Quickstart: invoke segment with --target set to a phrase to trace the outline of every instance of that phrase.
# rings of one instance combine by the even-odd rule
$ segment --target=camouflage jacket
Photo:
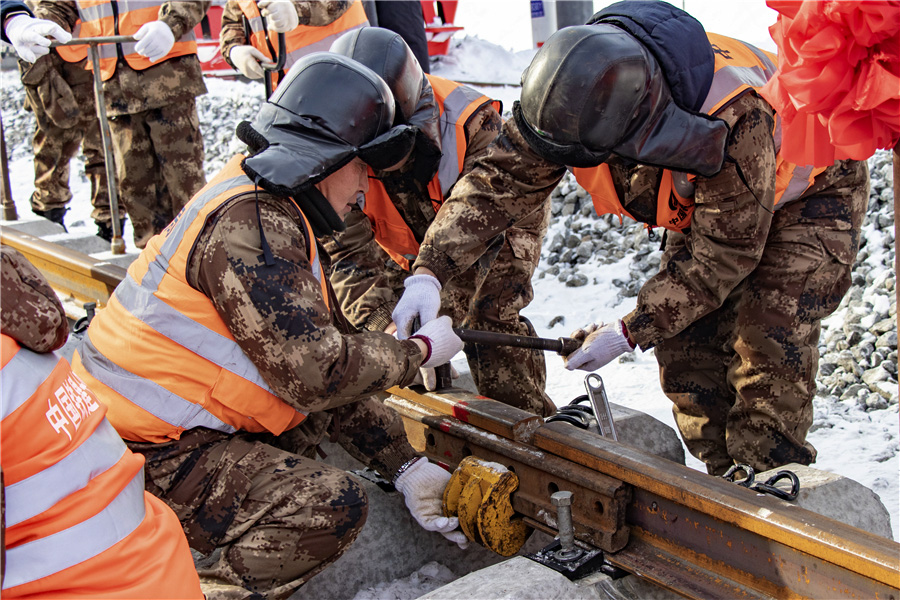
[[[117,62],[115,74],[103,84],[107,115],[111,117],[120,115],[133,114],[194,98],[207,92],[198,58],[193,54],[169,59],[142,70],[134,70],[121,59]],[[197,1],[178,1],[164,2],[160,7],[158,18],[170,27],[176,40],[196,26],[202,19],[209,7],[210,0]],[[70,32],[78,19],[77,2],[73,0],[41,0],[35,7],[35,17],[52,20]]]
[[[330,311],[323,298],[320,284],[312,273],[303,227],[295,210],[284,200],[259,191],[258,204],[254,193],[228,201],[200,232],[187,265],[187,283],[208,296],[236,340],[275,393],[290,405],[311,415],[303,427],[305,437],[320,438],[334,415],[349,414],[346,421],[330,427],[339,434],[333,439],[388,477],[415,454],[409,445],[400,419],[392,410],[369,398],[373,393],[397,385],[410,384],[423,357],[414,342],[398,340],[383,333],[346,334],[351,329],[342,318],[332,295]],[[260,249],[260,222],[276,262],[268,267]],[[351,410],[340,410],[348,404],[359,404]]]
[[[353,0],[298,0],[294,2],[299,18],[299,25],[316,26],[328,25],[343,15],[352,4]],[[234,68],[229,56],[231,49],[235,46],[249,44],[243,25],[242,13],[237,0],[227,0],[222,15],[220,35],[220,43],[221,53],[226,62]]]
[[[403,282],[409,274],[401,269],[376,242],[371,222],[362,211],[355,208],[345,219],[346,230],[323,241],[334,265],[331,281],[346,316],[355,327],[372,331],[383,331],[392,320],[391,313],[403,290]],[[422,240],[435,217],[435,212],[426,188],[428,182],[421,183],[410,175],[413,165],[410,161],[400,171],[375,174],[382,181],[391,199],[418,240]],[[471,171],[490,143],[498,135],[502,122],[501,117],[491,105],[486,105],[474,113],[466,125],[467,148],[461,177]]]
[[[717,115],[732,127],[726,152],[732,159],[716,177],[695,180],[695,206],[690,229],[685,232],[686,249],[641,288],[636,308],[623,319],[634,341],[645,350],[674,335],[720,306],[732,290],[756,267],[765,247],[774,202],[776,162],[772,135],[774,114],[772,108],[755,94],[745,94]],[[510,119],[474,170],[459,181],[426,236],[414,267],[430,268],[443,283],[464,270],[482,254],[494,236],[549,201],[549,195],[565,173],[565,168],[543,160],[532,151]],[[614,182],[626,209],[639,220],[640,206],[655,206],[660,169],[630,164],[615,158],[608,162]],[[821,174],[798,202],[822,189],[843,170],[838,165]],[[740,165],[741,177],[735,164]]]
[[[22,256],[18,251],[7,245],[0,245],[0,321],[0,332],[13,338],[23,346],[39,353],[47,353],[62,347],[66,342],[68,335],[68,323],[62,304],[41,273]]]

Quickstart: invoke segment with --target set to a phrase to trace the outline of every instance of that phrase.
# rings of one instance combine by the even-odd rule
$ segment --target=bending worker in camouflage
[[[133,36],[138,42],[100,46],[100,66],[117,176],[118,195],[132,221],[135,245],[142,249],[151,237],[162,230],[205,183],[203,139],[200,132],[195,97],[206,93],[192,29],[199,23],[209,6],[209,1],[156,1],[123,3],[113,2],[42,0],[35,7],[35,17],[24,29],[24,33],[34,32],[52,22],[71,32],[78,25],[80,38],[118,35]]]
[[[318,252],[315,237],[343,227],[341,217],[367,188],[365,159],[376,165],[406,151],[413,140],[407,128],[393,128],[393,101],[388,86],[370,70],[342,56],[319,52],[299,60],[252,124],[241,123],[237,135],[251,147],[251,156],[236,155],[161,235],[154,237],[131,267],[106,307],[95,315],[72,366],[110,410],[108,418],[132,450],[147,456],[148,489],[165,500],[180,518],[192,548],[208,556],[198,569],[207,596],[284,598],[341,555],[358,534],[366,519],[367,503],[363,488],[346,472],[312,460],[318,443],[328,434],[354,456],[396,484],[412,514],[422,526],[465,544],[456,520],[442,515],[441,498],[450,473],[414,453],[398,416],[372,393],[412,381],[419,367],[445,362],[463,347],[448,318],[432,321],[405,342],[383,333],[349,334],[327,279],[326,257]]]
[[[529,321],[519,313],[533,298],[531,279],[540,255],[540,245],[548,224],[548,206],[542,206],[497,237],[481,258],[443,287],[434,278],[410,276],[409,266],[444,200],[462,175],[470,171],[500,130],[499,104],[466,86],[436,76],[425,75],[401,36],[385,29],[369,27],[346,33],[331,49],[369,66],[389,84],[396,100],[396,121],[416,129],[416,147],[400,167],[390,171],[375,170],[363,206],[354,208],[346,219],[347,230],[324,243],[334,262],[332,282],[346,314],[357,328],[372,331],[393,331],[391,313],[404,288],[417,289],[424,286],[442,293],[429,318],[441,312],[461,326],[525,336],[536,334]],[[529,349],[466,344],[465,349],[473,378],[481,394],[542,416],[552,414],[554,406],[544,391],[546,374],[543,352]],[[432,369],[422,372],[426,388],[434,388],[434,373]],[[408,336],[410,330],[401,328],[400,337]]]
[[[773,56],[741,42],[706,32],[692,16],[664,2],[625,1],[614,4],[593,16],[589,25],[561,29],[543,45],[524,74],[521,102],[475,170],[459,182],[426,236],[415,267],[445,282],[477,260],[497,234],[546,203],[546,192],[560,180],[567,165],[591,195],[598,214],[615,213],[668,229],[660,272],[642,286],[635,309],[615,323],[592,325],[572,335],[584,338],[582,347],[567,358],[567,369],[596,370],[632,348],[655,349],[663,390],[673,400],[676,422],[689,450],[707,465],[709,473],[721,474],[737,461],[761,471],[791,462],[810,464],[816,451],[805,439],[812,417],[820,320],[833,312],[847,290],[868,195],[868,171],[863,162],[840,161],[824,170],[791,165],[778,154],[777,115],[756,92],[776,70]],[[419,310],[407,291],[394,313],[399,325]]]
[[[361,0],[300,0],[293,2],[286,0],[227,0],[223,11],[220,38],[221,52],[226,61],[248,79],[261,79],[265,76],[270,77],[273,90],[284,73],[301,57],[314,52],[327,51],[336,38],[348,30],[369,25]],[[278,44],[276,38],[278,33],[285,33],[286,54],[283,71],[266,73],[261,66],[274,67]]]

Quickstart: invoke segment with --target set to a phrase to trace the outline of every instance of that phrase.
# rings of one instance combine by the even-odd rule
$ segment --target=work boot
[[[98,232],[97,235],[106,241],[111,243],[113,234],[111,223],[96,221],[95,222],[98,228]],[[124,225],[126,221],[126,217],[122,217],[120,220],[120,232],[124,229]]]
[[[62,226],[65,231],[68,232],[64,222],[64,216],[67,210],[67,207],[58,207],[46,210],[40,210],[32,209],[32,212],[37,215],[47,219]]]

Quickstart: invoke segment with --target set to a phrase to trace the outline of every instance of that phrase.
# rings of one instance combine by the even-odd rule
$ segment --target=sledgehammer
[[[495,332],[454,328],[453,331],[460,337],[463,342],[477,343],[492,346],[510,346],[553,351],[562,356],[567,356],[582,346],[581,342],[572,338],[562,337],[554,339],[515,335]]]

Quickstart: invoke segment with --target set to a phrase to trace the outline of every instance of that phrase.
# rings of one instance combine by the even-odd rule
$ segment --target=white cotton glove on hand
[[[38,57],[48,55],[52,37],[58,42],[69,42],[73,36],[52,21],[33,18],[27,15],[18,15],[8,20],[5,31],[18,56],[24,61],[32,63],[36,61]]]
[[[153,21],[143,24],[133,36],[138,42],[135,46],[135,51],[142,56],[148,58],[151,62],[155,62],[167,55],[172,48],[175,42],[174,34],[168,25],[161,21]]]
[[[414,385],[422,385],[429,391],[434,391],[437,385],[435,368],[420,368],[412,383]],[[459,378],[459,373],[451,364],[450,368],[451,374],[451,381]]]
[[[262,64],[273,68],[275,63],[271,62],[263,53],[253,46],[247,45],[233,46],[229,52],[229,58],[238,70],[246,77],[250,79],[262,79],[265,75]]]
[[[291,31],[299,25],[299,16],[293,2],[288,0],[260,0],[258,3],[261,15],[267,19],[267,28],[274,33],[286,33]]]
[[[583,340],[582,347],[563,359],[567,370],[575,370],[594,371],[604,366],[620,355],[634,350],[634,345],[629,341],[624,324],[620,319],[615,322],[608,324],[593,324],[572,333],[570,337],[577,340]]]
[[[397,327],[397,334],[399,339],[406,339],[410,335],[413,321],[417,315],[422,325],[426,324],[437,317],[441,301],[440,296],[441,284],[435,277],[425,274],[409,276],[404,283],[406,289],[400,298],[392,313],[392,318]]]
[[[406,505],[414,519],[426,530],[439,532],[447,539],[459,545],[460,549],[465,549],[469,543],[463,531],[455,531],[458,526],[458,517],[443,517],[442,501],[444,489],[452,476],[446,470],[422,457],[405,470],[395,481],[395,488],[403,494]]]
[[[428,348],[425,359],[421,364],[420,368],[436,367],[447,362],[463,348],[463,342],[452,329],[452,319],[448,316],[442,316],[428,322],[413,334],[410,339],[416,338],[422,340]]]

